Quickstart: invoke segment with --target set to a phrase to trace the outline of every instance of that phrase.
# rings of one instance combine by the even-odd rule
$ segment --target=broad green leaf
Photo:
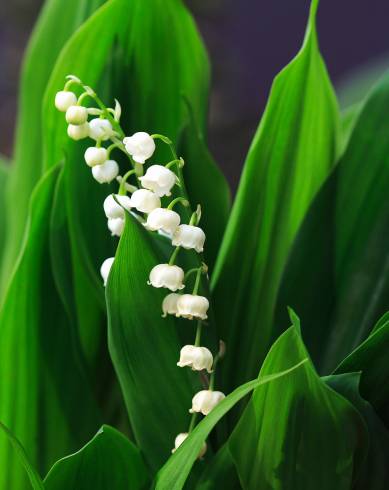
[[[362,396],[372,404],[381,414],[388,424],[389,422],[389,365],[388,361],[389,333],[389,319],[387,313],[383,318],[384,322],[379,322],[378,328],[374,330],[368,338],[344,359],[336,369],[335,374],[344,373],[357,371],[361,371],[361,384],[360,388]]]
[[[101,364],[97,355],[102,348],[100,335],[104,335],[105,309],[102,282],[98,272],[100,265],[105,258],[113,255],[116,241],[109,236],[102,208],[104,197],[114,191],[113,187],[100,186],[91,178],[90,171],[83,163],[83,153],[89,141],[81,143],[68,140],[63,114],[57,112],[53,105],[54,93],[63,86],[65,76],[69,73],[75,74],[94,87],[104,85],[101,96],[108,105],[112,103],[115,96],[122,104],[124,127],[168,134],[175,139],[181,128],[184,106],[181,92],[185,93],[203,121],[206,103],[204,97],[208,80],[206,54],[191,18],[180,2],[173,0],[166,2],[154,0],[147,4],[139,0],[111,0],[96,12],[71,38],[62,51],[54,70],[45,97],[46,128],[45,166],[53,165],[62,154],[66,153],[65,188],[73,270],[74,300],[84,350],[93,370],[96,363]],[[151,92],[145,85],[149,73],[153,73],[154,81],[159,49],[169,52],[169,62],[158,75],[158,91]],[[139,28],[143,33],[138,37],[134,34]],[[121,161],[121,174],[127,170]],[[130,101],[131,94],[137,94],[136,100]],[[150,45],[151,57],[145,44]],[[186,46],[185,52],[180,48],[181,44]],[[142,85],[141,93],[135,88]],[[103,237],[96,242],[95,236]],[[91,294],[85,295],[87,289]]]
[[[303,336],[319,370],[327,374],[367,337],[377,318],[389,309],[389,253],[386,244],[389,237],[389,202],[386,194],[389,184],[389,122],[385,109],[389,103],[389,72],[373,90],[366,100],[358,116],[347,147],[334,172],[322,188],[311,208],[295,242],[284,277],[279,299],[280,323],[286,303],[299,310],[309,329],[303,330]]]
[[[389,432],[372,408],[370,404],[360,396],[359,391],[360,373],[345,373],[347,374],[334,375],[323,378],[326,383],[351,402],[358,410],[363,417],[369,433],[369,440],[367,446],[367,456],[355,470],[356,476],[356,482],[354,488],[358,490],[385,490],[389,481],[389,469],[387,464],[389,457]]]
[[[197,425],[193,431],[184,442],[170,458],[157,475],[156,490],[179,490],[183,488],[186,479],[202,447],[203,443],[207,438],[211,431],[218,422],[233,406],[254,389],[260,389],[261,385],[270,384],[276,380],[285,377],[288,379],[290,374],[305,363],[307,359],[303,359],[296,364],[282,371],[266,376],[260,376],[257,380],[251,381],[237,388],[223,400]]]
[[[12,445],[13,449],[18,456],[21,464],[24,468],[27,474],[31,484],[31,487],[35,490],[43,490],[44,488],[42,480],[39,474],[33,466],[32,466],[24,449],[20,442],[8,428],[4,424],[0,422],[0,428],[4,433],[8,439],[9,443]]]
[[[242,486],[246,490],[275,490],[288,489],[311,490],[348,490],[352,487],[354,471],[364,454],[366,439],[366,428],[358,411],[345,399],[326,385],[317,374],[311,362],[306,362],[302,367],[289,375],[255,390],[251,399],[229,440],[230,451],[235,462]],[[293,326],[281,335],[271,348],[260,372],[260,377],[270,375],[298,362],[307,357],[307,352],[301,339],[299,323],[296,316],[292,315]]]
[[[79,451],[56,462],[44,480],[44,487],[48,490],[68,490],[72,489],[83,490],[123,490],[127,489],[136,490],[141,490],[145,488],[148,480],[147,470],[137,447],[130,442],[124,435],[110,426],[104,425],[91,440]]]
[[[104,0],[67,0],[65,9],[63,0],[46,0],[32,35],[25,55],[22,69],[19,96],[15,148],[13,159],[14,168],[6,188],[7,202],[7,213],[10,218],[7,233],[5,260],[5,265],[2,273],[0,286],[4,289],[20,248],[27,216],[29,199],[33,189],[43,172],[42,159],[42,128],[46,115],[42,108],[42,102],[47,83],[59,54],[65,42],[78,27]],[[18,198],[18,206],[14,206],[16,194]]]
[[[189,197],[194,207],[200,203],[202,210],[201,226],[206,234],[205,257],[208,265],[212,268],[219,250],[229,213],[231,196],[228,183],[210,154],[201,132],[195,119],[192,109],[188,105],[189,121],[180,138],[180,146],[185,162],[183,171]]]
[[[0,348],[0,418],[22,443],[34,466],[43,471],[64,453],[74,450],[83,441],[87,440],[100,424],[99,413],[85,375],[82,369],[74,342],[76,333],[72,329],[57,293],[50,265],[49,236],[50,216],[58,168],[54,167],[41,181],[32,195],[29,223],[22,249],[11,279],[0,314],[1,343]],[[0,442],[0,457],[3,467],[0,477],[0,488],[22,488],[25,477],[20,470],[20,465],[4,437]]]
[[[166,258],[157,250],[150,235],[136,219],[128,214],[124,232],[120,240],[113,267],[110,274],[106,292],[109,324],[108,331],[109,348],[116,372],[121,385],[134,435],[137,443],[142,450],[149,466],[155,470],[167,459],[173,446],[175,436],[179,433],[185,431],[189,423],[188,411],[192,395],[195,391],[194,381],[197,377],[193,372],[176,367],[180,349],[174,317],[161,318],[161,307],[163,298],[170,291],[157,289],[147,285],[149,273],[156,264],[166,262]],[[192,329],[194,336],[194,327],[187,323],[183,328]]]
[[[320,186],[332,168],[337,150],[338,109],[331,85],[318,48],[315,19],[318,1],[312,2],[306,37],[302,49],[287,67],[275,78],[266,109],[249,151],[235,201],[212,278],[216,313],[221,337],[226,340],[229,351],[224,367],[227,387],[234,386],[254,376],[271,343],[273,319],[277,291],[289,252],[299,227],[312,200]],[[236,364],[236,359],[245,359],[244,363]]]
[[[63,153],[67,146],[76,144],[67,135],[67,125],[63,113],[59,113],[54,106],[55,93],[64,86],[66,76],[70,74],[76,75],[89,85],[95,87],[102,76],[102,72],[107,63],[109,55],[116,38],[122,39],[130,25],[131,14],[133,2],[129,3],[125,0],[110,0],[97,10],[74,34],[64,46],[55,65],[47,86],[44,97],[43,110],[45,117],[43,122],[44,148],[44,168],[49,168],[62,158]],[[104,31],[104,36],[100,35]]]
[[[181,0],[151,0],[146,3],[142,0],[134,1],[133,22],[128,38],[129,54],[126,58],[128,65],[128,72],[123,73],[124,90],[120,96],[123,107],[127,108],[124,112],[130,111],[130,116],[126,121],[126,128],[130,133],[141,130],[166,135],[177,144],[178,137],[188,117],[187,109],[184,100],[188,101],[193,110],[200,131],[204,132],[208,106],[209,64],[206,51],[192,17]],[[159,148],[152,160],[163,161],[171,157],[168,148],[158,144]]]

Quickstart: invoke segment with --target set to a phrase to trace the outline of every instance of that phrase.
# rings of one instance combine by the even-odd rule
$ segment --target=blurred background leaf
[[[336,369],[334,373],[361,372],[361,384],[360,388],[362,396],[372,404],[377,410],[385,422],[387,427],[389,427],[389,388],[388,384],[389,374],[389,368],[387,360],[387,356],[389,344],[389,322],[388,313],[382,317],[382,321],[378,322],[377,326],[365,341],[361,343],[358,347],[345,358]]]
[[[389,455],[389,432],[377,415],[370,404],[360,396],[359,391],[360,373],[352,372],[339,375],[334,375],[323,378],[327,384],[351,402],[358,410],[363,417],[368,431],[367,455],[361,463],[359,467],[355,468],[356,480],[355,484],[353,488],[360,490],[368,489],[371,490],[386,490],[389,479],[389,469],[387,463]]]
[[[188,104],[189,120],[180,137],[180,149],[186,162],[183,172],[190,200],[194,206],[200,204],[202,211],[201,226],[206,234],[206,245],[204,253],[207,264],[212,272],[220,246],[229,215],[231,203],[230,191],[226,179],[215,162],[206,145],[204,138],[196,121],[192,108]]]
[[[76,335],[63,308],[55,287],[50,263],[49,240],[50,215],[58,169],[54,168],[43,178],[33,194],[29,224],[20,256],[15,267],[0,314],[2,341],[0,345],[0,369],[2,380],[0,387],[0,418],[22,443],[33,465],[43,472],[60,456],[76,448],[94,432],[100,423],[99,412],[82,365],[82,358],[75,342]],[[0,488],[24,488],[25,476],[20,470],[20,464],[6,439],[2,438],[0,442],[0,455],[4,465],[0,477]]]
[[[13,160],[14,169],[7,185],[6,198],[7,237],[1,274],[0,289],[4,289],[19,251],[27,216],[28,205],[30,196],[33,189],[43,172],[42,159],[42,125],[47,115],[42,111],[42,101],[48,80],[64,43],[85,19],[101,4],[103,0],[67,0],[65,9],[63,1],[59,0],[48,0],[43,8],[30,40],[24,59],[20,83],[16,133]],[[19,206],[14,205],[15,196],[18,196]]]
[[[225,359],[223,387],[227,390],[254,376],[271,343],[273,318],[277,292],[288,255],[298,229],[315,194],[333,167],[336,155],[339,120],[336,100],[323,62],[318,49],[315,24],[315,18],[318,2],[313,1],[311,8],[306,36],[302,49],[295,58],[275,79],[267,107],[249,152],[232,211],[212,278],[212,284],[220,337],[226,341],[229,354]],[[236,363],[236,359],[245,359],[243,363]]]

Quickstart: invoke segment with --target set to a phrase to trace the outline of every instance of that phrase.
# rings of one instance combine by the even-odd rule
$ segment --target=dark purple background
[[[240,173],[244,158],[264,107],[273,77],[295,54],[299,48],[303,37],[309,4],[308,0],[187,0],[188,4],[195,15],[209,51],[213,69],[213,80],[211,102],[209,143],[213,153],[234,187]],[[319,11],[318,28],[321,48],[332,79],[336,85],[349,73],[359,67],[388,55],[389,67],[389,0],[322,0]],[[17,87],[21,56],[33,24],[36,18],[41,0],[13,0],[7,6],[2,2],[0,18],[1,73],[0,82],[0,151],[8,155],[12,153],[12,139],[16,102]]]

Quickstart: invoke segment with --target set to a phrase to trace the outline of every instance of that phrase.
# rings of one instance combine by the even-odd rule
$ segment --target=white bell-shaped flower
[[[145,213],[149,213],[155,209],[160,208],[161,204],[160,198],[155,194],[151,191],[144,189],[139,189],[134,192],[131,197],[131,206],[135,208],[139,211]]]
[[[164,299],[162,303],[163,318],[164,316],[165,318],[168,314],[175,315],[177,314],[177,302],[180,297],[180,295],[175,293],[169,293]]]
[[[151,270],[149,278],[148,284],[154,287],[159,288],[163,287],[169,289],[173,292],[184,288],[183,280],[184,278],[184,273],[183,269],[178,266],[174,265],[164,264],[158,264]]]
[[[225,396],[222,392],[218,391],[208,390],[202,390],[195,395],[192,400],[192,408],[188,411],[191,413],[198,412],[204,415],[208,415],[219,402],[223,400]]]
[[[174,449],[172,449],[172,453],[174,453],[181,444],[185,441],[189,434],[187,433],[179,433],[175,439]],[[204,442],[198,456],[199,460],[200,459],[204,456],[207,450],[207,445],[205,441]]]
[[[202,320],[207,319],[207,311],[209,307],[209,302],[207,298],[203,296],[188,294],[182,294],[177,303],[177,316],[190,319],[196,318]]]
[[[58,110],[62,112],[66,112],[69,107],[76,105],[77,101],[77,97],[76,96],[73,92],[69,91],[60,91],[56,93],[55,100],[55,106]]]
[[[130,211],[131,207],[130,198],[127,196],[118,195],[112,196],[114,195],[109,195],[105,200],[103,206],[105,214],[108,219],[115,219],[119,218],[124,219],[125,215],[124,209]]]
[[[137,163],[144,164],[146,160],[150,158],[153,154],[155,150],[155,143],[152,137],[148,133],[144,132],[137,132],[129,137],[125,137],[123,140],[126,150],[133,158]]]
[[[125,224],[125,220],[122,218],[109,218],[107,223],[108,227],[111,232],[112,236],[121,236],[123,232]]]
[[[180,354],[180,359],[176,366],[183,367],[189,367],[193,370],[198,371],[207,370],[209,374],[212,372],[213,358],[212,354],[208,349],[204,347],[200,347],[192,345],[186,345],[181,349]]]
[[[107,258],[102,264],[100,269],[100,273],[103,279],[104,286],[106,286],[109,274],[112,267],[114,261],[114,257],[109,257],[111,258]]]
[[[76,141],[83,139],[89,136],[89,123],[87,122],[81,125],[77,125],[69,124],[67,129],[67,133],[70,138]]]
[[[204,231],[200,228],[192,225],[182,224],[176,230],[173,236],[172,243],[173,246],[180,246],[186,249],[195,249],[199,253],[203,251],[205,239],[205,235]]]
[[[177,180],[176,174],[170,170],[161,165],[151,165],[147,170],[144,176],[140,177],[141,184],[145,188],[151,190],[160,197],[165,196],[170,196],[172,187],[174,186]]]
[[[108,158],[108,152],[106,148],[102,147],[98,148],[99,147],[91,147],[87,148],[84,154],[84,159],[88,166],[92,167],[96,165],[102,165]]]
[[[172,210],[167,209],[163,208],[156,208],[149,213],[147,219],[146,227],[152,231],[161,230],[170,235],[172,235],[179,225],[180,223],[180,218],[179,214]]]
[[[72,105],[67,109],[66,114],[66,119],[67,123],[74,125],[81,125],[86,123],[88,118],[88,113],[86,108],[82,106]]]
[[[89,135],[92,139],[104,141],[108,139],[112,136],[114,132],[111,124],[109,120],[105,119],[97,118],[93,118],[89,123],[90,128],[89,131]]]
[[[93,176],[100,184],[112,182],[117,176],[119,172],[119,167],[116,161],[112,160],[106,160],[103,164],[92,167],[92,172]]]

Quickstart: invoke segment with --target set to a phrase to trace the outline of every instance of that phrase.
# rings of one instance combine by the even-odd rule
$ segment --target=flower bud
[[[202,390],[195,395],[192,400],[192,407],[189,411],[190,413],[199,412],[204,415],[208,415],[217,404],[225,398],[225,396],[222,392],[218,391],[208,390]]]
[[[123,140],[126,150],[133,158],[137,163],[144,164],[146,160],[152,156],[155,150],[155,143],[152,137],[148,133],[144,132],[137,132],[130,137],[125,137]]]
[[[161,204],[160,198],[157,195],[150,191],[145,189],[139,189],[134,192],[131,197],[131,206],[135,208],[139,211],[145,213],[149,213],[155,209],[160,208]]]
[[[180,223],[180,218],[179,214],[174,211],[168,209],[162,208],[156,208],[148,214],[146,226],[151,231],[161,230],[170,235],[172,235]]]
[[[169,314],[176,315],[177,313],[177,302],[180,297],[180,295],[175,293],[169,293],[164,299],[162,305],[163,317],[165,317]]]
[[[89,136],[89,123],[87,122],[81,125],[71,125],[73,124],[68,125],[67,132],[68,136],[72,139],[77,141],[85,138]]]
[[[170,196],[172,187],[174,186],[177,180],[176,174],[170,170],[161,165],[152,165],[147,169],[146,174],[139,179],[143,187],[152,191],[159,197],[166,196]]]
[[[112,267],[114,261],[114,257],[109,257],[111,258],[107,258],[102,264],[100,269],[100,273],[103,279],[104,285],[105,286],[106,286],[109,274]]]
[[[90,136],[92,139],[104,141],[108,139],[112,136],[114,132],[111,124],[109,120],[105,119],[98,118],[94,118],[89,122],[90,128]]]
[[[173,246],[180,246],[186,249],[195,249],[199,253],[203,251],[204,244],[205,240],[205,234],[201,228],[194,226],[190,225],[182,224],[176,230],[173,236],[172,243]]]
[[[107,223],[108,227],[111,232],[112,236],[121,236],[123,232],[125,224],[125,220],[121,218],[110,218]]]
[[[76,105],[77,101],[77,97],[76,96],[73,92],[69,91],[60,91],[56,93],[55,100],[55,106],[58,110],[62,112],[66,112],[69,107],[72,106]]]
[[[194,295],[190,294],[181,295],[177,303],[177,309],[178,311],[177,316],[182,316],[180,317],[191,319],[195,318],[203,320],[207,318],[207,311],[209,307],[209,302],[207,298],[203,296]]]
[[[172,448],[172,453],[174,453],[181,444],[185,441],[189,434],[187,433],[179,433],[175,439],[175,446],[173,450]],[[207,445],[205,441],[204,441],[203,445],[199,453],[198,458],[201,459],[205,454],[207,450]]]
[[[87,110],[86,108],[82,106],[72,105],[67,109],[66,114],[66,121],[70,124],[77,125],[81,125],[87,122],[88,114]]]
[[[92,167],[96,165],[100,165],[104,163],[108,158],[108,153],[106,148],[100,147],[101,148],[93,147],[89,147],[85,152],[84,157],[86,162],[88,166]]]
[[[92,172],[94,179],[101,184],[105,183],[109,183],[114,180],[117,176],[119,172],[119,167],[116,161],[112,160],[106,160],[103,164],[92,167]]]
[[[148,284],[154,287],[159,288],[164,287],[169,289],[174,292],[175,291],[184,288],[183,282],[184,276],[184,271],[179,267],[175,265],[163,264],[158,264],[151,270],[149,278]]]
[[[105,200],[103,206],[106,217],[110,219],[115,219],[119,218],[124,219],[125,215],[124,209],[130,211],[131,209],[130,198],[127,196],[115,195],[115,199],[111,194]]]
[[[205,369],[208,373],[212,372],[213,357],[211,352],[207,348],[203,347],[199,347],[191,345],[186,345],[181,349],[180,354],[180,359],[176,366],[183,367],[191,367],[195,371],[201,371]]]

